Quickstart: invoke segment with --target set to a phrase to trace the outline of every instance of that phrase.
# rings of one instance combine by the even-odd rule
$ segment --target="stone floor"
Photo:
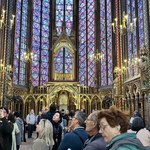
[[[33,133],[32,137],[34,137],[29,139],[27,137],[27,133],[26,136],[26,142],[22,142],[21,147],[20,145],[20,150],[31,150],[32,148],[33,141],[36,139],[36,133]]]

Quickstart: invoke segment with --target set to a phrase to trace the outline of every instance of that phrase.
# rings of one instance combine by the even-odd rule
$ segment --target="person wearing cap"
[[[150,131],[145,128],[144,122],[142,118],[137,116],[137,117],[134,118],[132,124],[131,125],[131,129],[136,132],[136,136],[141,142],[145,147],[149,147],[150,150]]]

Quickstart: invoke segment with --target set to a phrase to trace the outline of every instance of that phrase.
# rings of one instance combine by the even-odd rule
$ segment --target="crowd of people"
[[[70,111],[62,109],[63,110],[58,110],[54,102],[50,107],[50,109],[44,109],[40,111],[38,115],[35,115],[33,108],[26,117],[25,120],[21,119],[20,114],[17,112],[10,113],[6,108],[0,107],[0,150],[19,150],[22,141],[26,142],[25,135],[25,121],[27,125],[27,138],[31,138],[36,125],[37,138],[33,141],[32,150],[150,150],[150,131],[145,128],[145,124],[144,120],[139,112],[135,111],[133,116],[129,119],[127,115],[114,107],[98,111],[93,111],[91,114],[87,115],[84,110]]]

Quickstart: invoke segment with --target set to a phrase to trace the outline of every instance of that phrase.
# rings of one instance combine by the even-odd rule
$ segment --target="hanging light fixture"
[[[136,27],[136,22],[137,18],[133,18],[133,21],[131,22],[129,22],[128,15],[124,13],[126,12],[124,10],[121,18],[123,19],[119,21],[119,19],[118,18],[114,18],[114,22],[112,22],[112,29],[115,34],[117,30],[121,33],[119,34],[126,34],[124,33],[128,32],[128,28],[130,32],[133,32],[135,27]],[[120,24],[118,23],[121,22]]]
[[[5,66],[5,65],[2,59],[0,61],[0,73],[8,72],[9,74],[12,70],[12,66],[10,65]]]
[[[6,10],[3,8],[1,12],[0,23],[0,29],[2,29],[2,28],[7,26],[6,21]],[[15,16],[15,15],[12,14],[12,18],[10,20],[10,28],[11,30],[14,24],[15,20],[15,18],[14,20]]]
[[[104,56],[105,55],[97,51],[99,50],[97,48],[96,52],[93,53],[89,55],[89,58],[92,60],[96,61],[100,61]]]

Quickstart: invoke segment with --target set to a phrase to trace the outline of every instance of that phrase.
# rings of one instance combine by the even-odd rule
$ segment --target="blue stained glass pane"
[[[101,86],[106,86],[107,84],[107,78],[106,71],[107,73],[106,64],[107,66],[106,62],[107,58],[106,57],[106,48],[107,50],[106,45],[106,36],[104,35],[107,35],[106,30],[106,19],[105,15],[106,13],[105,8],[106,8],[105,4],[105,0],[102,0],[100,4],[100,24],[101,22],[100,27],[100,48],[101,52],[103,55],[103,59],[101,61],[101,76],[100,80],[101,82]]]
[[[42,8],[43,13],[42,16],[42,41],[41,45],[42,49],[41,54],[41,61],[42,59],[41,66],[41,78],[40,85],[46,84],[48,81],[48,72],[49,64],[48,66],[49,57],[48,53],[49,47],[49,26],[50,20],[49,16],[50,10],[50,6],[48,1],[45,1],[45,3],[43,3]]]
[[[62,24],[64,17],[64,12],[65,14],[66,30],[66,31],[68,35],[70,35],[72,27],[73,21],[73,0],[69,0],[65,1],[65,13],[64,10],[64,0],[57,0],[56,3],[56,20],[55,25],[56,23],[56,28],[58,35],[60,35],[62,31]]]
[[[48,66],[49,58],[48,52],[49,48],[49,33],[50,15],[50,0],[43,0],[41,3],[41,0],[37,0],[35,1],[34,2],[33,21],[33,28],[32,47],[32,51],[35,58],[33,58],[32,65],[32,84],[35,86],[46,84],[48,81],[48,72],[49,64]],[[42,62],[39,64],[40,60]],[[42,9],[41,7],[42,5]],[[37,18],[38,16],[38,20]]]
[[[101,64],[100,75],[101,73],[100,80],[100,85],[103,86],[108,86],[112,85],[113,81],[113,76],[112,56],[112,37],[111,18],[112,18],[111,13],[112,15],[111,8],[111,0],[102,0],[100,3],[100,48],[102,55],[103,53],[103,58],[101,60]]]
[[[56,28],[58,35],[60,35],[62,31],[62,23],[64,16],[64,0],[56,0],[56,20],[55,25],[56,23]]]
[[[39,30],[41,29],[37,29],[34,24],[33,28],[34,26],[33,31],[33,35],[40,36]]]
[[[107,63],[108,67],[108,71],[107,69],[108,75],[108,85],[112,85],[113,83],[113,70],[112,55],[112,34],[111,25],[112,27],[111,22],[112,24],[111,17],[112,12],[111,9],[111,0],[107,0],[107,55],[108,65]]]
[[[139,31],[139,47],[141,48],[145,45],[144,36],[144,21],[143,17],[144,19],[143,6],[143,0],[138,0],[138,17]]]
[[[129,75],[129,77],[132,77],[132,68],[129,66],[133,66],[132,65],[130,60],[132,60],[132,41],[131,43],[132,39],[131,36],[132,36],[130,32],[126,33],[128,34],[128,55],[129,63],[128,61],[129,65],[128,69]],[[129,17],[128,16],[128,21],[131,22],[131,15],[132,17],[131,12],[130,6],[131,6],[130,0],[127,0],[127,13]],[[130,30],[129,26],[128,29],[129,30]]]
[[[90,59],[90,55],[95,51],[95,30],[95,19],[94,6],[94,2],[96,1],[91,0],[86,3],[86,1],[80,1],[79,4],[79,65],[79,77],[81,86],[86,84],[86,79],[88,82],[88,86],[94,86],[95,70],[95,63],[94,61]],[[88,68],[86,67],[88,66]],[[87,61],[89,62],[86,62]],[[87,66],[86,65],[87,63]]]
[[[69,51],[65,48],[61,48],[57,53],[55,59],[55,72],[57,73],[61,73],[65,74],[66,73],[70,73],[71,75],[72,71],[72,56],[70,52],[71,51]]]
[[[79,81],[81,85],[85,85],[86,83],[86,78],[87,78],[86,73],[87,69],[86,71],[86,47],[87,49],[86,40],[86,33],[87,35],[86,26],[87,25],[86,18],[86,11],[87,13],[86,6],[86,2],[84,0],[80,0],[79,3],[79,65],[80,63],[79,68]]]
[[[26,74],[25,69],[25,61],[22,57],[27,48],[27,25],[28,5],[28,1],[26,0],[23,1],[22,6],[20,0],[17,0],[16,7],[16,19],[15,36],[15,42],[14,59],[14,84],[25,85],[25,78]],[[20,69],[18,68],[19,66],[20,68]]]
[[[66,2],[65,11],[65,15],[66,27],[66,31],[68,35],[70,35],[72,27],[73,21],[73,0],[67,0]]]
[[[133,76],[138,74],[138,68],[135,66],[133,70],[133,66],[132,62],[133,63],[132,59],[137,57],[138,53],[137,42],[139,43],[139,47],[142,47],[144,45],[144,29],[143,12],[143,8],[140,8],[143,7],[142,2],[143,2],[142,0],[138,0],[138,10],[137,8],[138,12],[138,20],[137,24],[138,22],[139,36],[139,41],[137,41],[137,32],[136,27],[133,23],[133,33],[129,32],[128,33],[128,39],[127,37],[128,41],[128,70],[129,78],[133,77]],[[134,23],[133,21],[136,16],[136,6],[137,6],[135,1],[132,1],[128,0],[127,3],[127,12],[129,17],[128,18],[128,22],[132,22]],[[140,30],[141,29],[143,30],[141,33]],[[130,25],[128,28],[129,31],[130,27]],[[140,3],[140,6],[139,5]]]

